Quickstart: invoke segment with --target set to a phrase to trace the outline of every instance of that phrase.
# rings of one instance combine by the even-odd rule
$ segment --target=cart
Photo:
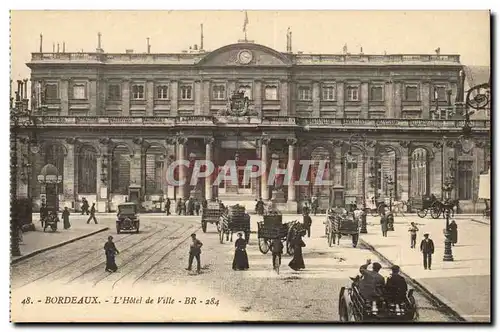
[[[246,211],[245,207],[237,204],[238,205],[231,206],[222,210],[222,213],[220,217],[220,222],[218,223],[219,239],[221,244],[224,243],[224,235],[227,241],[233,242],[233,233],[238,232],[243,232],[245,236],[245,239],[248,245],[250,234],[250,216]]]
[[[430,211],[431,217],[435,219],[439,218],[439,217],[443,211],[443,207],[441,202],[434,196],[424,196],[420,197],[416,197],[412,199],[412,209],[417,210],[417,215],[421,218],[425,218],[429,210]]]
[[[280,239],[284,244],[284,246],[288,255],[293,255],[294,251],[292,244],[292,241],[297,234],[305,230],[304,226],[300,222],[296,220],[283,224],[282,219],[282,215],[274,214],[269,215],[264,215],[264,220],[258,223],[258,239],[259,249],[262,254],[268,254],[273,239]]]
[[[220,228],[219,224],[220,218],[222,214],[222,210],[221,206],[219,202],[208,202],[206,208],[203,208],[201,218],[201,222],[202,230],[205,234],[206,233],[207,227],[207,223],[214,224],[216,225],[218,234],[220,232]]]
[[[327,214],[325,225],[325,232],[327,236],[328,245],[331,247],[335,242],[335,238],[337,238],[337,245],[339,245],[340,238],[344,235],[350,235],[352,240],[352,246],[355,247],[357,246],[359,238],[359,227],[360,223],[358,219],[354,215],[354,213],[347,213],[346,210],[330,209]]]

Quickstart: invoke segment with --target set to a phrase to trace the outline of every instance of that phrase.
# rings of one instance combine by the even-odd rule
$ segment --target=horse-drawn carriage
[[[448,209],[447,205],[439,200],[433,195],[429,196],[417,197],[412,199],[412,208],[417,211],[417,215],[421,218],[425,218],[429,210],[430,214],[433,219],[438,219],[441,215],[441,214],[445,215],[445,210]],[[453,206],[457,205],[457,201],[453,201]]]
[[[331,247],[335,242],[336,238],[338,246],[340,239],[343,235],[350,235],[352,239],[352,243],[353,247],[356,247],[358,242],[359,236],[359,231],[360,221],[353,213],[349,213],[343,209],[329,209],[327,213],[325,225],[325,232],[327,236],[328,245]]]
[[[232,241],[232,237],[234,232],[243,232],[245,235],[245,239],[248,244],[250,236],[250,216],[246,211],[245,207],[237,204],[233,206],[223,209],[218,226],[219,234],[219,238],[221,245],[224,241],[224,236],[226,237],[226,241]]]
[[[408,290],[405,297],[399,301],[391,300],[387,294],[382,295],[378,300],[373,302],[365,299],[361,294],[358,286],[359,278],[351,278],[352,282],[351,287],[342,287],[339,294],[339,315],[340,321],[347,322],[358,322],[362,321],[367,322],[374,321],[379,322],[402,321],[412,321],[417,319],[418,315],[416,302],[413,293],[413,289]]]
[[[218,202],[212,201],[214,202],[208,202],[206,208],[203,208],[201,218],[202,232],[206,233],[208,223],[213,224],[215,224],[217,228],[217,232],[220,233],[220,227],[219,225],[220,219],[222,215],[222,208],[220,203]]]
[[[296,220],[287,223],[283,223],[281,214],[272,213],[274,214],[267,214],[263,216],[264,220],[258,223],[258,236],[259,250],[265,255],[270,249],[271,244],[274,239],[280,239],[284,244],[284,246],[288,255],[293,255],[294,251],[292,244],[292,240],[300,233],[305,231],[303,224]]]

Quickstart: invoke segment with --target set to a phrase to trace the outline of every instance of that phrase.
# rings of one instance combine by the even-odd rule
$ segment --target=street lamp
[[[391,213],[392,211],[392,203],[394,187],[394,181],[391,176],[386,176],[385,181],[386,179],[386,185],[389,192],[389,207]]]
[[[452,261],[454,260],[452,252],[451,239],[451,234],[449,230],[449,224],[450,214],[453,208],[453,204],[450,198],[453,187],[453,177],[451,176],[446,180],[442,189],[446,194],[446,199],[443,204],[444,211],[446,220],[446,224],[444,232],[445,239],[444,241],[445,247],[444,252],[443,261]]]

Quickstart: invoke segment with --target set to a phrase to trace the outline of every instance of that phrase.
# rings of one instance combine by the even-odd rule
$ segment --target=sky
[[[490,62],[490,24],[488,11],[291,11],[248,11],[248,22],[247,29],[248,39],[280,51],[286,51],[286,31],[289,26],[292,32],[292,46],[294,52],[301,51],[305,53],[341,53],[346,43],[350,53],[357,53],[362,46],[364,54],[419,54],[434,54],[434,50],[440,46],[441,54],[460,54],[462,64],[488,66]],[[30,76],[29,68],[24,64],[31,59],[31,52],[39,52],[40,34],[43,34],[43,52],[52,52],[53,45],[66,43],[66,52],[94,51],[97,46],[97,33],[102,32],[102,49],[111,53],[124,53],[127,48],[139,53],[147,51],[146,37],[150,37],[151,53],[176,53],[200,43],[200,23],[204,24],[204,49],[210,51],[244,38],[243,27],[245,15],[243,11],[11,11],[11,78],[15,80]]]

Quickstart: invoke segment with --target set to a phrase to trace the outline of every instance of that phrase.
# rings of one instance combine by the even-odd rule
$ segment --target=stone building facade
[[[490,119],[473,119],[475,145],[471,151],[463,152],[458,139],[464,122],[461,112],[448,106],[464,100],[459,55],[421,55],[309,54],[282,52],[247,41],[225,46],[211,52],[200,51],[171,54],[132,53],[112,54],[99,49],[92,53],[34,53],[28,65],[31,69],[32,103],[38,117],[36,146],[40,147],[35,155],[24,143],[20,157],[30,159],[31,170],[20,169],[19,195],[31,196],[36,210],[40,202],[41,188],[36,179],[42,167],[48,163],[55,165],[64,177],[59,189],[61,205],[78,210],[83,196],[95,203],[99,211],[115,211],[117,204],[126,200],[130,185],[140,188],[144,208],[152,211],[166,198],[189,197],[193,186],[176,187],[168,183],[165,170],[173,161],[183,159],[207,159],[220,166],[237,155],[239,176],[243,177],[245,160],[259,159],[268,163],[274,158],[285,164],[290,160],[307,159],[329,161],[324,175],[336,185],[344,187],[347,200],[361,203],[364,189],[366,197],[392,195],[396,201],[431,194],[441,197],[443,180],[452,172],[455,177],[454,197],[460,199],[464,210],[475,210],[480,172],[488,170],[490,151]],[[199,182],[196,189],[206,198],[218,197],[227,201],[253,202],[256,198],[270,199],[273,193],[264,176],[248,184],[214,186],[208,181]],[[285,185],[282,194],[290,211],[308,196],[319,195],[321,206],[326,207],[332,187],[312,184],[304,186]],[[237,90],[250,100],[246,114],[227,114],[228,99]],[[44,92],[43,109],[37,102],[37,91],[41,86]],[[388,193],[387,179],[394,180],[394,193]],[[180,168],[177,176],[186,177],[191,170]],[[33,128],[25,128],[23,134],[27,136]],[[313,176],[317,170],[314,166],[309,176]]]

